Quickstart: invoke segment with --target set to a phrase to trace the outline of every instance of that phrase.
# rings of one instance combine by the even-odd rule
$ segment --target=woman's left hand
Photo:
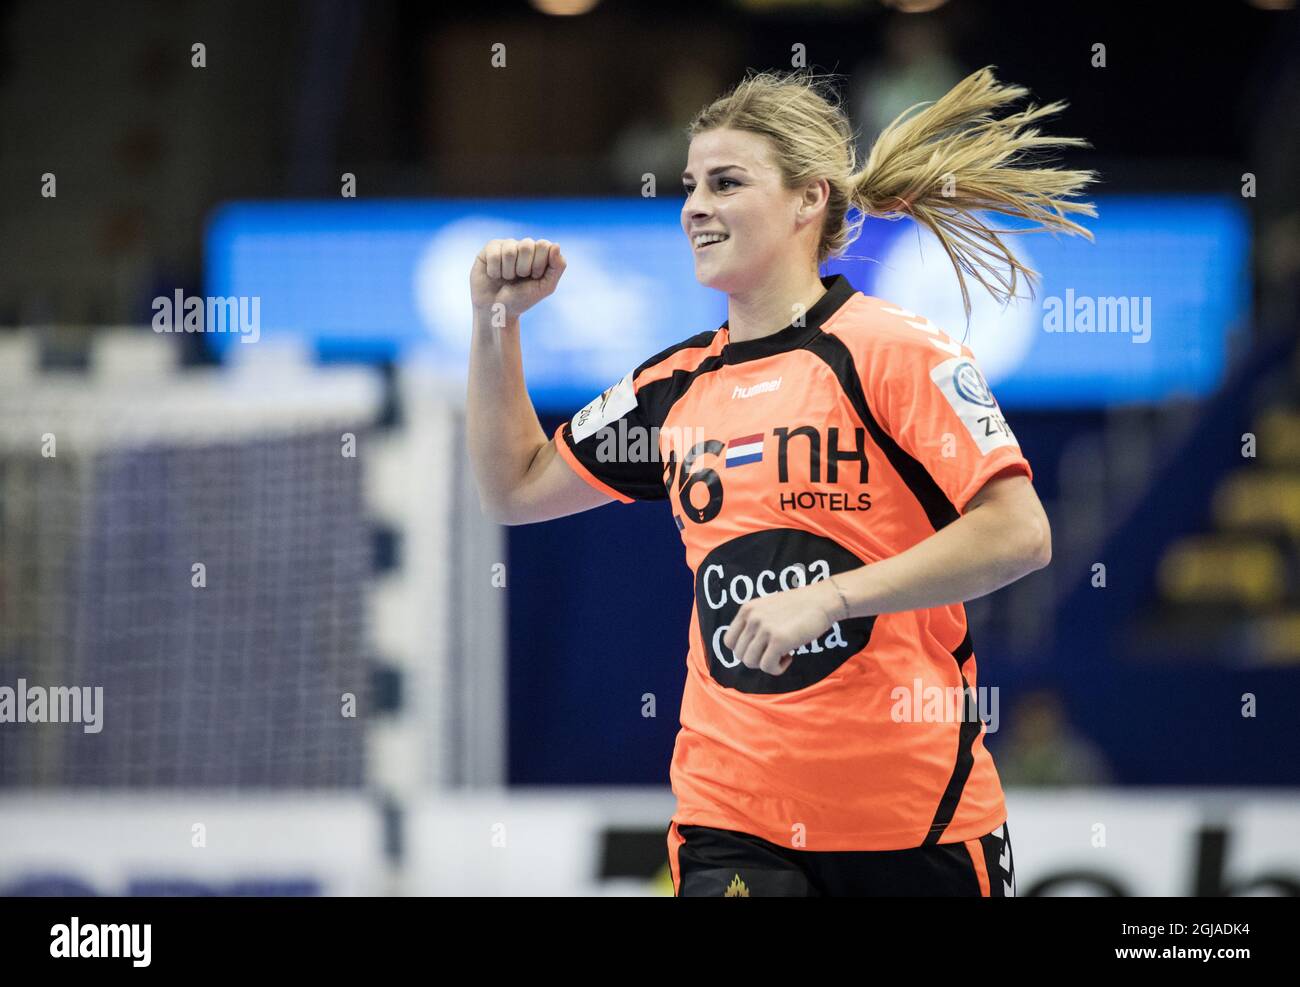
[[[722,641],[746,667],[759,669],[773,675],[781,675],[793,661],[791,651],[810,642],[831,627],[841,609],[840,595],[828,579],[810,585],[753,598],[742,605]]]

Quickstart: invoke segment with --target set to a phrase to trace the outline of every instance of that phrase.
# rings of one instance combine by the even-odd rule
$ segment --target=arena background
[[[1052,565],[969,607],[983,685],[998,689],[988,740],[1007,787],[1020,894],[1300,894],[1300,743],[1300,333],[1300,26],[1290,3],[1104,5],[1009,2],[661,2],[76,4],[15,1],[0,5],[0,684],[0,881],[0,894],[666,894],[667,777],[683,680],[691,581],[663,504],[612,505],[542,525],[501,528],[480,515],[462,435],[470,261],[490,236],[545,236],[563,245],[571,267],[555,296],[524,317],[525,369],[546,432],[652,352],[725,319],[724,301],[696,285],[677,221],[689,116],[752,66],[837,72],[864,145],[895,114],[987,64],[1043,101],[1070,102],[1052,129],[1091,140],[1068,164],[1100,171],[1095,244],[1028,237],[1022,249],[1045,277],[1038,293],[1003,313],[980,296],[967,331],[949,268],[910,224],[873,221],[840,269],[860,288],[920,310],[976,351],[1026,453],[1054,529]],[[238,332],[185,331],[186,300],[235,297]],[[30,722],[30,697],[62,688],[88,700],[77,722]]]

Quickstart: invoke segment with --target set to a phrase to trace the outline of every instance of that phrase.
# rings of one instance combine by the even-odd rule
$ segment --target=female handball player
[[[467,407],[470,452],[483,510],[502,524],[538,523],[612,501],[668,500],[695,582],[685,689],[670,774],[678,805],[667,831],[669,866],[677,896],[1013,895],[1014,875],[1004,796],[976,708],[977,667],[963,602],[993,592],[1050,562],[1050,530],[1026,461],[969,348],[914,312],[856,290],[843,275],[819,276],[825,261],[842,255],[868,217],[911,218],[935,235],[953,264],[969,320],[968,275],[1004,301],[1037,275],[1017,259],[999,234],[1039,230],[1092,236],[1068,215],[1097,213],[1077,196],[1096,174],[1047,166],[1037,153],[1086,142],[1041,135],[1035,125],[1063,103],[998,114],[1027,91],[998,83],[989,66],[969,75],[939,100],[910,108],[880,133],[860,169],[849,120],[828,80],[805,73],[754,72],[701,110],[690,126],[681,223],[700,283],[727,294],[728,320],[647,358],[546,438],[524,386],[519,316],[555,291],[567,263],[558,244],[542,239],[493,239],[476,255],[470,278],[474,316]],[[990,227],[989,212],[1029,221],[1015,231]]]

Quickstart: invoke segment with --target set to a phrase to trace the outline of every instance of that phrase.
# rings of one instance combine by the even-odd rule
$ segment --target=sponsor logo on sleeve
[[[1017,441],[1001,412],[982,373],[968,357],[959,357],[940,362],[930,372],[931,378],[967,429],[982,453],[986,454],[1001,446],[1019,446]]]
[[[632,374],[630,370],[620,381],[608,388],[586,406],[576,413],[571,422],[571,429],[574,442],[581,442],[609,424],[621,418],[635,408],[637,404],[636,395],[632,380]]]

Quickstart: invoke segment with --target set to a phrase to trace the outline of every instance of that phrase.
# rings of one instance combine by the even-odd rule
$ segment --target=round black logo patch
[[[822,679],[867,646],[876,617],[872,616],[837,622],[813,640],[796,647],[792,663],[781,676],[745,667],[722,640],[741,606],[750,599],[822,581],[835,574],[861,567],[865,562],[833,540],[796,529],[772,529],[744,535],[719,546],[702,561],[696,572],[695,593],[698,621],[711,674],[719,683],[746,693],[769,694],[794,692]]]

